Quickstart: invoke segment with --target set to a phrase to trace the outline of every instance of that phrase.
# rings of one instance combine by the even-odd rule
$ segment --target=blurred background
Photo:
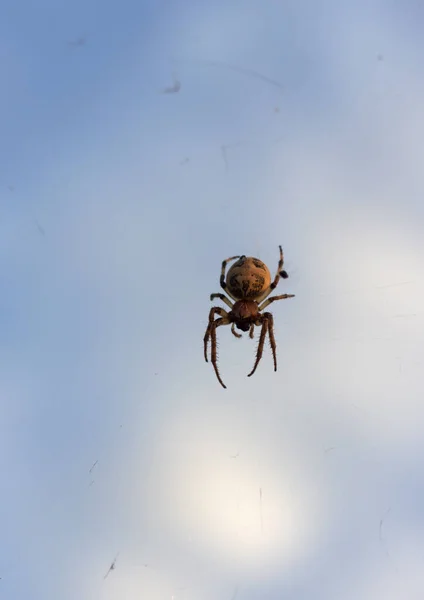
[[[424,74],[423,5],[417,1],[255,0],[229,2],[46,0],[3,0],[0,9],[0,258],[1,264],[0,333],[0,597],[9,600],[282,600],[419,600],[424,592],[424,429],[423,376]],[[213,292],[219,292],[220,261],[237,253],[260,257],[275,274],[279,244],[283,245],[289,280],[281,280],[277,293],[295,293],[294,299],[273,304],[279,368],[274,374],[269,344],[255,375],[249,379],[258,340],[233,338],[229,327],[218,330],[220,372],[228,389],[223,390],[203,356],[203,339]]]

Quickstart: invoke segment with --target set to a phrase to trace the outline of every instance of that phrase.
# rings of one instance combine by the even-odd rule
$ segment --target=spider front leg
[[[216,329],[220,326],[229,324],[228,319],[220,318],[212,323],[211,332],[211,361],[216,374],[218,380],[224,389],[226,389],[226,387],[222,380],[218,369],[217,360],[217,354],[216,350],[217,348]]]
[[[274,371],[277,371],[277,366],[276,347],[276,343],[274,335],[274,325],[273,316],[271,313],[267,312],[262,315],[267,318],[268,322],[268,330],[271,348],[272,350],[274,365]]]
[[[211,336],[211,330],[214,323],[215,314],[219,314],[222,318],[227,320],[227,324],[230,322],[228,313],[223,309],[219,307],[212,307],[209,314],[208,325],[204,337],[204,353],[205,361],[208,362],[207,353],[209,339]]]
[[[262,327],[259,340],[257,351],[256,358],[254,366],[252,370],[248,375],[248,377],[253,375],[261,359],[263,352],[263,348],[267,331],[268,331],[268,323],[269,325],[268,319],[266,315],[262,315],[261,320],[262,318]]]
[[[228,325],[230,321],[228,314],[224,309],[217,307],[213,307],[210,312],[209,317],[209,323],[204,338],[204,354],[206,362],[208,362],[207,355],[207,349],[209,338],[211,339],[211,361],[215,371],[218,380],[224,389],[226,387],[220,376],[217,364],[217,347],[216,328],[223,325]],[[223,316],[215,321],[214,319],[215,314],[219,314]]]

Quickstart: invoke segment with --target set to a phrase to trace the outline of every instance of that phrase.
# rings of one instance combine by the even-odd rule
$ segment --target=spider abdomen
[[[260,296],[263,291],[270,285],[271,280],[271,276],[267,267],[263,262],[256,258],[243,256],[232,265],[227,274],[226,283],[229,290],[234,297],[240,299],[254,299]]]

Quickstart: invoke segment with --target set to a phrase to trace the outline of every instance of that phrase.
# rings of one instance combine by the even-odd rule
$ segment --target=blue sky
[[[2,71],[0,162],[1,357],[0,364],[0,444],[1,492],[0,596],[12,600],[136,600],[281,600],[421,599],[424,584],[423,341],[424,176],[421,161],[424,132],[422,10],[417,2],[256,1],[225,3],[46,2],[3,2],[0,8],[0,67]],[[256,341],[234,339],[227,327],[219,331],[220,370],[228,389],[223,391],[203,356],[202,340],[213,293],[219,291],[220,261],[235,254],[258,255],[274,273],[282,243],[290,276],[277,288],[297,298],[273,305],[279,366],[275,374],[268,348],[253,378],[246,377],[253,364]],[[161,94],[176,78],[182,84],[178,94]],[[116,555],[116,568],[104,578]]]

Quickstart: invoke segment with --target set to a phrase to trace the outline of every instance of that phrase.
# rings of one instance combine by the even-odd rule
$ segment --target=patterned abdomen
[[[234,297],[238,299],[249,299],[253,300],[261,295],[264,290],[270,285],[271,279],[270,273],[266,265],[258,259],[251,257],[242,257],[232,265],[227,274],[226,281],[229,290]]]

